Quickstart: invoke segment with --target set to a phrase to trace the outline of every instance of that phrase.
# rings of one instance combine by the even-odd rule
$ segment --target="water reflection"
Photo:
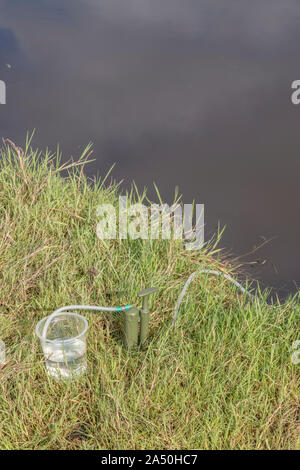
[[[82,147],[90,140],[94,141],[97,161],[89,167],[89,173],[103,172],[116,160],[115,178],[125,179],[125,186],[133,177],[140,187],[157,181],[165,198],[170,200],[177,184],[183,193],[185,202],[195,201],[206,204],[207,236],[214,231],[218,220],[228,225],[222,244],[237,254],[247,252],[262,237],[278,237],[258,255],[270,261],[257,273],[267,284],[293,291],[291,280],[299,280],[297,243],[300,233],[300,227],[296,216],[300,192],[298,182],[299,167],[298,144],[300,109],[290,104],[290,83],[298,77],[298,56],[300,8],[296,0],[263,0],[259,2],[207,0],[117,0],[59,0],[0,0],[0,77],[8,83],[8,104],[0,109],[0,136],[8,136],[21,143],[27,129],[37,128],[36,145],[55,147],[59,140],[65,154],[78,155]],[[278,273],[271,266],[276,265]]]

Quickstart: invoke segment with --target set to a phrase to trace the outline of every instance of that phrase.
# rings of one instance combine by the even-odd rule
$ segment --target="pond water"
[[[0,0],[0,79],[7,83],[7,105],[0,105],[0,136],[9,137],[22,145],[27,130],[36,129],[35,142],[37,146],[55,148],[60,143],[65,157],[78,155],[89,140],[94,143],[94,162],[86,169],[89,175],[106,172],[115,161],[113,177],[124,180],[125,189],[133,178],[141,189],[145,185],[151,189],[153,180],[158,185],[165,200],[171,204],[176,184],[182,194],[184,203],[205,203],[206,239],[216,230],[218,222],[227,226],[221,245],[236,255],[246,254],[265,239],[273,239],[258,252],[245,258],[249,262],[260,262],[249,266],[249,272],[266,286],[274,286],[281,297],[296,291],[299,274],[299,253],[300,223],[298,218],[300,158],[300,108],[291,103],[291,83],[299,78],[300,4],[297,0],[220,1],[214,0]]]

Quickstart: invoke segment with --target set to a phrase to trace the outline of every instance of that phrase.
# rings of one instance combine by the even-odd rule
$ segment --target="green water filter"
[[[139,335],[139,310],[135,307],[133,307],[128,310],[124,311],[123,317],[124,327],[124,341],[126,348],[130,348],[134,347],[138,345]]]
[[[142,345],[144,344],[148,336],[149,331],[150,313],[148,306],[148,301],[149,295],[157,291],[159,289],[156,287],[149,288],[144,290],[142,290],[138,295],[143,298],[142,299],[142,307],[140,310],[140,333],[139,344]]]

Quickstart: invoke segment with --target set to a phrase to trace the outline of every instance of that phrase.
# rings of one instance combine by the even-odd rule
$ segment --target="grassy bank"
[[[173,241],[112,240],[103,242],[96,237],[96,208],[100,203],[118,203],[118,186],[108,181],[88,182],[79,165],[72,168],[68,177],[62,177],[57,157],[38,153],[27,145],[24,151],[7,142],[2,150],[0,168],[0,336],[6,343],[8,363],[0,369],[0,449],[242,449],[299,448],[299,377],[300,367],[291,363],[291,343],[299,338],[299,298],[291,299],[280,307],[268,306],[263,295],[259,300],[249,302],[239,295],[235,287],[223,278],[201,276],[191,283],[175,329],[171,328],[172,314],[179,294],[189,274],[198,269],[218,269],[235,274],[232,266],[223,262],[212,244],[201,251],[189,252]],[[146,348],[128,352],[121,345],[120,318],[117,314],[84,313],[89,322],[88,345],[88,373],[76,383],[57,383],[46,376],[40,344],[34,334],[34,328],[39,319],[60,306],[77,303],[116,306],[138,301],[137,292],[150,284],[161,288],[152,300],[151,337]],[[83,163],[88,156],[87,151],[78,163]]]

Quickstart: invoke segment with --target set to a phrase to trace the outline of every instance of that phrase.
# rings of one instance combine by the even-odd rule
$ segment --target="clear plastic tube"
[[[105,307],[99,306],[79,305],[68,305],[70,306],[65,306],[60,308],[56,310],[50,315],[49,316],[43,328],[42,333],[42,337],[46,339],[48,329],[50,324],[53,319],[54,318],[58,316],[63,312],[75,310],[80,310],[101,311],[118,312],[130,309],[132,307],[131,305],[127,305],[123,307]]]
[[[172,325],[174,326],[178,317],[178,313],[184,296],[190,284],[197,274],[212,274],[223,277],[227,279],[231,282],[244,293],[252,298],[255,298],[255,296],[249,292],[238,282],[230,276],[222,272],[213,270],[207,270],[203,269],[203,270],[193,272],[189,277],[186,282],[181,292],[177,302],[174,314],[173,319]],[[118,312],[130,309],[134,305],[128,305],[121,307],[105,307],[99,306],[77,305],[70,305],[68,306],[62,307],[54,311],[48,318],[43,328],[42,335],[43,338],[46,338],[48,329],[52,319],[59,315],[63,312],[75,310],[103,311],[114,312]]]
[[[239,288],[242,292],[251,297],[254,298],[255,296],[246,290],[243,286],[230,276],[226,274],[219,271],[211,270],[199,270],[201,271],[196,271],[191,274],[187,280],[179,297],[176,306],[174,314],[173,319],[172,325],[174,326],[177,319],[180,306],[182,302],[184,296],[190,284],[197,274],[215,274],[213,275],[221,276],[227,279]]]

